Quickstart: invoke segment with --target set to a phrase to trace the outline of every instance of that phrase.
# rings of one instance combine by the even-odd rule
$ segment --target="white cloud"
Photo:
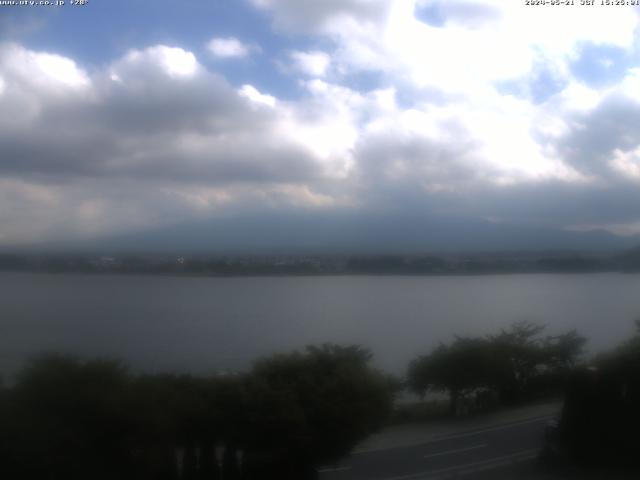
[[[592,110],[599,104],[603,97],[603,93],[595,89],[589,87],[579,82],[574,81],[561,91],[552,102],[554,107],[559,112],[588,112]]]
[[[163,70],[168,75],[174,77],[187,77],[192,76],[197,72],[199,65],[194,54],[179,48],[158,45],[147,49],[143,51],[137,50],[130,50],[120,64],[136,65],[142,62],[148,63]]]
[[[35,88],[46,89],[49,93],[84,89],[90,86],[90,80],[86,72],[77,66],[73,60],[56,54],[27,50],[15,44],[0,44],[2,51],[0,58],[0,69],[7,74],[20,79],[22,89]]]
[[[590,172],[579,172],[556,143],[575,127],[576,115],[593,111],[607,94],[585,86],[572,77],[569,66],[585,42],[627,48],[633,47],[638,19],[631,8],[568,8],[552,12],[498,0],[390,0],[382,2],[336,1],[331,6],[325,5],[314,13],[303,11],[302,5],[285,0],[259,0],[259,7],[272,11],[277,27],[297,31],[304,25],[334,42],[334,46],[332,67],[343,74],[364,71],[380,71],[396,89],[412,91],[413,107],[396,109],[370,121],[369,128],[393,129],[400,138],[409,134],[441,143],[447,141],[447,130],[453,121],[474,150],[467,155],[466,166],[485,179],[501,184],[535,180],[556,179],[568,182],[588,182]],[[523,90],[530,97],[514,98],[510,93],[501,93],[498,86],[501,81],[528,82],[541,66],[553,73],[557,82],[566,84],[562,91],[541,104],[532,103],[529,87]],[[298,55],[298,64],[306,64],[305,73],[320,76],[327,69],[316,57]],[[439,12],[441,24],[431,24],[415,13],[428,10]],[[633,80],[628,78],[625,83],[633,90]]]
[[[236,38],[232,37],[228,37],[226,38],[212,38],[207,44],[207,48],[214,56],[222,58],[240,58],[248,56],[252,51],[256,50],[256,47],[246,44],[245,44]]]
[[[302,52],[304,51],[295,51],[290,54],[295,69],[307,75],[317,77],[324,77],[329,69],[331,62],[330,56],[324,52],[318,51]]]
[[[408,80],[419,87],[434,87],[447,92],[473,94],[484,88],[492,88],[495,81],[526,78],[540,63],[554,66],[555,70],[571,80],[566,64],[577,55],[578,47],[587,43],[628,48],[633,47],[638,18],[631,7],[609,8],[601,6],[556,9],[532,8],[521,2],[505,2],[501,0],[335,0],[324,2],[293,0],[253,0],[256,5],[271,12],[277,27],[297,32],[310,31],[332,40],[336,49],[331,53],[335,69],[342,72],[377,70],[402,81]],[[437,8],[444,21],[444,26],[435,26],[421,20],[416,12]]]
[[[265,105],[269,107],[276,107],[276,98],[270,95],[260,93],[256,88],[251,85],[246,84],[239,90],[239,94],[244,97],[248,99],[253,103]]]
[[[609,163],[612,168],[624,176],[636,182],[640,182],[640,147],[630,151],[623,151],[617,148],[613,153],[613,157]]]
[[[287,74],[302,88],[285,99],[275,95],[252,77],[232,86],[220,73],[208,70],[191,51],[162,45],[129,52],[104,67],[87,70],[70,58],[13,45],[0,45],[0,156],[0,221],[11,226],[11,238],[63,235],[65,231],[92,234],[143,225],[162,224],[172,218],[199,218],[251,208],[393,207],[417,211],[457,208],[487,218],[538,220],[545,215],[559,225],[627,225],[640,218],[636,181],[640,178],[640,134],[632,130],[640,118],[639,73],[630,69],[619,84],[596,88],[576,79],[570,65],[588,42],[632,50],[639,18],[626,8],[528,8],[519,2],[467,0],[325,0],[251,0],[260,8],[272,13],[276,30],[312,35],[311,47],[289,50]],[[244,58],[257,48],[232,37],[212,39],[206,47],[219,58]],[[551,74],[558,87],[535,99],[533,82],[543,73]],[[361,73],[374,73],[385,87],[359,91],[355,85]],[[439,10],[440,24],[415,13],[428,8]],[[39,212],[46,207],[59,222],[47,222]],[[601,195],[602,202],[580,202],[590,195]],[[20,210],[31,222],[10,213]],[[607,207],[625,203],[624,211]]]

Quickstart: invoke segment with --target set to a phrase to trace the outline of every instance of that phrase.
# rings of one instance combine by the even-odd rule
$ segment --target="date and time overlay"
[[[640,0],[522,0],[524,6],[580,6],[584,7],[597,6],[640,6]],[[0,7],[81,7],[88,6],[92,0],[0,0]]]
[[[524,5],[529,6],[541,5],[548,6],[582,6],[586,7],[593,6],[636,6],[640,5],[640,0],[524,0]]]

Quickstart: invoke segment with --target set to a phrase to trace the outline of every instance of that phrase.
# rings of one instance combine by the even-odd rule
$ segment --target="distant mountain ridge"
[[[274,254],[299,254],[385,255],[512,252],[622,252],[640,245],[640,236],[620,236],[601,230],[586,232],[492,222],[470,218],[420,217],[406,215],[306,214],[283,215],[254,215],[178,224],[137,232],[64,242],[46,243],[13,249],[5,248],[0,251],[90,253],[110,254],[123,252],[147,254],[215,254],[219,255]]]
[[[141,233],[112,236],[69,245],[72,249],[154,252],[192,252],[246,254],[251,253],[330,254],[405,254],[435,252],[541,251],[557,250],[576,251],[610,251],[630,249],[640,244],[640,236],[619,236],[603,230],[583,232],[491,222],[482,220],[457,218],[359,215],[316,215],[290,215],[254,216],[220,219],[158,228]]]

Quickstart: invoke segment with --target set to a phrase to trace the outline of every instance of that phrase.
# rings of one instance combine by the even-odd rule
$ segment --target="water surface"
[[[528,319],[548,324],[550,334],[575,328],[588,338],[592,352],[615,345],[634,331],[633,320],[640,315],[640,276],[614,273],[583,275],[555,274],[424,277],[418,276],[369,276],[221,278],[0,273],[0,373],[12,374],[28,357],[43,350],[72,352],[81,355],[121,357],[134,368],[150,371],[175,370],[201,373],[218,369],[244,369],[258,356],[320,342],[359,343],[373,350],[377,367],[401,374],[409,360],[457,334],[481,334],[497,330],[516,320]]]

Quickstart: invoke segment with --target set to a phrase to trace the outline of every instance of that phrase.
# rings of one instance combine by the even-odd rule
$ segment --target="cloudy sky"
[[[525,6],[524,1],[484,0],[90,0],[86,6],[0,6],[0,246],[87,239],[232,218],[362,215],[380,218],[453,218],[574,231],[605,229],[620,235],[640,233],[640,6]]]

